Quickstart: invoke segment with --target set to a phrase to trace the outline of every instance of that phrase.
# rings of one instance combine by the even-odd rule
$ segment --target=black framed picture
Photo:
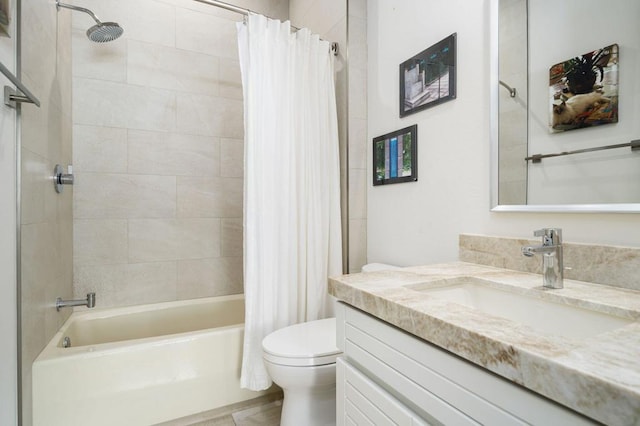
[[[456,32],[404,62],[400,64],[399,71],[400,100],[399,104],[400,118],[456,98]]]
[[[414,125],[377,137],[373,139],[373,186],[405,182],[417,181],[418,177],[417,160],[417,125]]]

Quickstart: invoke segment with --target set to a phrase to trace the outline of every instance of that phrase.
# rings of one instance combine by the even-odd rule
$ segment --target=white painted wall
[[[551,226],[563,228],[565,241],[640,246],[640,214],[567,214],[535,213],[490,213],[489,134],[489,21],[487,0],[407,0],[400,2],[389,0],[368,0],[369,83],[368,90],[368,140],[378,135],[417,123],[419,182],[371,187],[371,153],[368,154],[368,261],[410,265],[456,260],[459,233],[471,233],[532,238],[533,229]],[[457,32],[458,54],[457,99],[400,119],[398,115],[398,64],[454,32]]]
[[[3,199],[0,203],[0,339],[2,346],[0,353],[0,425],[17,425],[17,322],[16,299],[16,158],[16,111],[1,104],[0,109],[0,193]],[[12,15],[12,23],[9,28],[13,38],[0,37],[0,61],[10,70],[15,72],[15,4]],[[2,86],[11,84],[4,76],[0,76]]]

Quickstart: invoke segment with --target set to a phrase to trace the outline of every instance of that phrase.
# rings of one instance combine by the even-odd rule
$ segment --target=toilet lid
[[[292,325],[275,331],[264,338],[262,344],[264,353],[263,354],[265,360],[276,364],[292,366],[316,366],[334,363],[341,352],[336,345],[336,324],[335,317]]]

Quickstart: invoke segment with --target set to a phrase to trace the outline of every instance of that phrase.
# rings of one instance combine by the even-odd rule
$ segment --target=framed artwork
[[[405,182],[417,181],[418,177],[417,162],[417,125],[413,125],[375,138],[373,140],[373,186]]]
[[[618,72],[619,48],[616,43],[584,54],[554,65],[549,70],[549,97],[550,131],[554,133],[618,122]]]
[[[10,23],[11,9],[10,0],[0,0],[0,36],[4,36],[9,37],[10,35],[10,31],[9,27]]]
[[[456,32],[446,38],[400,64],[399,75],[399,89],[400,98],[399,106],[400,118],[408,115],[456,98]]]

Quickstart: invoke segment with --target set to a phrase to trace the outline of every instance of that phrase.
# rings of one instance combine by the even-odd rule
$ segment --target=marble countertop
[[[640,291],[631,290],[564,279],[564,289],[542,289],[542,275],[515,271],[462,262],[449,263],[339,276],[329,279],[329,293],[343,301],[510,380],[601,422],[612,425],[640,425]],[[426,289],[443,286],[462,277],[471,277],[483,281],[482,285],[595,311],[629,320],[627,324],[608,331],[593,331],[583,336],[557,334],[430,295]]]

